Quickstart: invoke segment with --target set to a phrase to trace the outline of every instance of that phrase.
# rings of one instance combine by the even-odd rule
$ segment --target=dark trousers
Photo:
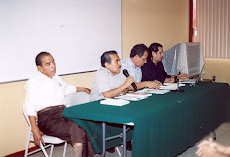
[[[63,117],[62,113],[65,107],[62,105],[63,106],[58,106],[50,107],[46,110],[47,109],[44,109],[38,112],[38,126],[41,131],[46,135],[54,136],[72,143],[72,144],[77,143],[83,143],[83,156],[86,157],[94,157],[94,153],[91,144],[87,133],[84,128],[83,128],[76,123],[68,120]]]

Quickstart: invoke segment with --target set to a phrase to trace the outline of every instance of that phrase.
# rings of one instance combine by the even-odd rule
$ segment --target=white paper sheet
[[[176,90],[177,88],[177,83],[164,83],[164,85],[159,87],[161,88],[159,89],[172,90]],[[179,82],[178,86],[180,86],[178,87],[185,86],[185,84],[181,84]]]
[[[107,98],[109,99],[102,100],[101,99],[100,104],[107,105],[118,106],[122,106],[126,105],[130,103],[131,102],[127,100],[117,99]]]
[[[132,101],[139,101],[145,98],[141,98],[128,95],[121,95],[123,96],[115,97],[116,99],[120,99]],[[146,98],[147,98],[147,97],[146,96]]]
[[[155,89],[145,88],[136,92],[141,93],[146,93],[159,94],[164,94],[170,91],[171,90],[159,89]]]

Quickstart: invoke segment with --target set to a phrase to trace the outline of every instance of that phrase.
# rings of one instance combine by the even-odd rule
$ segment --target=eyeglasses
[[[140,57],[143,61],[147,61],[147,58]]]

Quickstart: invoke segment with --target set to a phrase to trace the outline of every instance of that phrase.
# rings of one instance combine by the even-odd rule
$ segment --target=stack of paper
[[[130,103],[129,101],[120,99],[116,99],[108,98],[109,99],[102,100],[101,99],[100,104],[108,105],[119,106],[123,106]]]
[[[171,90],[163,89],[155,89],[145,88],[136,92],[139,93],[146,93],[159,94],[164,94],[170,91]]]
[[[159,89],[172,90],[176,90],[178,85],[180,88],[181,86],[185,86],[185,84],[169,83],[164,83],[164,85],[159,87],[161,88]]]
[[[129,93],[125,94],[127,95],[121,95],[123,96],[116,97],[116,99],[120,99],[134,101],[138,101],[144,99],[145,99],[153,94],[149,93],[139,93],[137,92],[133,93],[135,92],[131,92]]]
[[[138,91],[136,92],[132,92],[125,94],[127,95],[139,98],[143,99],[148,97],[152,95],[151,93],[139,93]]]
[[[135,97],[131,95],[132,96],[128,95],[121,95],[123,96],[115,97],[116,99],[120,99],[132,101],[138,101],[143,99],[141,98]]]

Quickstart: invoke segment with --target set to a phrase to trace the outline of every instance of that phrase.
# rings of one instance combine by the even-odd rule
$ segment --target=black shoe
[[[107,150],[109,153],[114,153],[115,152],[115,148],[113,147]]]
[[[132,145],[131,140],[127,142],[126,145],[126,149],[130,151],[132,151]]]

